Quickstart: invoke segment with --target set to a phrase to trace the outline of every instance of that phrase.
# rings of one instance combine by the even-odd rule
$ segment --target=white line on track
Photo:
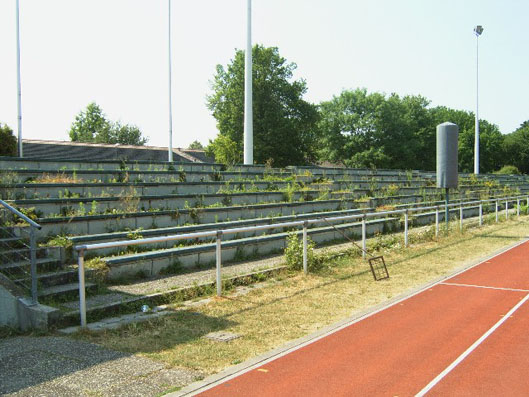
[[[505,291],[524,292],[529,292],[529,290],[525,289],[520,289],[508,288],[498,287],[486,286],[467,284],[453,283],[447,282],[443,282],[439,284],[441,285],[456,286],[462,287],[466,287],[481,288],[486,289],[501,290]]]
[[[422,397],[427,393],[436,385],[448,374],[471,353],[484,341],[499,327],[517,310],[529,299],[529,294],[528,294],[516,305],[491,328],[484,334],[475,342],[443,371],[427,385],[418,393],[415,395],[418,397]]]

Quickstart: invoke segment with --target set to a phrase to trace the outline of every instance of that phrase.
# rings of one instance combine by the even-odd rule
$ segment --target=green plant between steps
[[[288,234],[286,247],[284,252],[286,264],[289,269],[298,271],[303,269],[303,241],[298,236],[296,232],[291,232]],[[307,237],[307,263],[308,271],[311,272],[317,271],[322,268],[323,262],[315,257],[314,253],[315,243],[310,237]]]

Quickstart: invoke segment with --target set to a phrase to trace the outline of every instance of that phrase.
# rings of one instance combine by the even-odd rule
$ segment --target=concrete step
[[[43,288],[39,290],[39,298],[55,300],[55,299],[64,300],[71,298],[78,295],[79,289],[79,285],[76,281],[75,283],[71,283],[51,286]],[[87,293],[93,291],[97,289],[97,285],[95,283],[87,282],[86,281],[85,286]]]
[[[0,272],[6,272],[12,274],[17,274],[21,272],[29,272],[31,264],[29,260],[22,261],[18,261],[5,263],[0,264]],[[36,263],[38,272],[44,272],[53,270],[57,269],[61,267],[61,263],[59,260],[52,258],[37,258]]]
[[[42,273],[38,274],[38,281],[41,286],[45,287],[49,287],[72,283],[78,281],[78,273],[77,269],[68,269],[66,270],[58,271],[54,272]],[[29,277],[25,277],[14,280],[14,282],[19,283],[28,283],[30,279]],[[85,275],[89,276],[90,272],[92,272],[88,268]]]

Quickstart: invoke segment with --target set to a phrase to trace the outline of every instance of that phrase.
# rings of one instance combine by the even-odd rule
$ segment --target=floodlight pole
[[[169,136],[168,157],[168,161],[171,162],[173,161],[172,140],[172,83],[172,73],[171,66],[172,62],[171,49],[171,0],[168,0],[168,74],[169,74],[168,78],[169,82],[168,86],[169,104]]]
[[[247,0],[247,41],[245,57],[245,96],[244,119],[244,165],[253,165],[253,120],[252,97],[252,51],[251,28],[251,0]]]
[[[474,174],[479,174],[479,143],[480,139],[479,132],[479,116],[478,112],[479,108],[479,66],[478,61],[479,57],[479,36],[483,33],[483,28],[480,24],[474,28],[474,32],[476,36],[476,103],[475,126],[475,138],[474,161]]]
[[[16,44],[17,52],[17,111],[18,145],[18,153],[19,157],[23,157],[22,129],[21,101],[21,82],[20,59],[20,38],[19,15],[19,0],[16,0],[16,36],[17,46]]]

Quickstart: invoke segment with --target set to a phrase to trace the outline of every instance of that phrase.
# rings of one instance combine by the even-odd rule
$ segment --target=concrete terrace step
[[[33,208],[42,217],[57,214],[67,215],[82,212],[87,213],[91,211],[101,214],[115,210],[122,210],[127,207],[149,211],[161,209],[166,210],[174,210],[188,208],[200,208],[220,204],[224,206],[256,204],[262,202],[280,202],[285,200],[285,193],[281,192],[265,191],[263,192],[251,192],[223,194],[183,194],[136,196],[109,197],[36,199],[8,201],[13,205],[20,208]],[[311,199],[318,196],[320,192],[315,190],[306,190],[292,193],[292,199],[296,201],[302,198]]]
[[[63,299],[67,296],[73,296],[78,295],[79,289],[79,285],[76,281],[75,283],[71,283],[51,286],[40,289],[38,294],[39,298],[48,299]],[[96,290],[97,286],[95,283],[87,282],[85,284],[86,291],[89,292]]]
[[[64,270],[53,272],[46,273],[42,273],[38,274],[38,280],[40,284],[44,287],[49,287],[56,286],[73,283],[78,281],[78,273],[77,269]],[[18,282],[22,283],[29,282],[30,278],[25,277],[23,278],[15,279],[14,282]],[[87,269],[86,273],[88,276],[91,272],[90,269]]]
[[[179,225],[223,222],[233,219],[249,219],[263,217],[274,217],[302,213],[319,212],[333,210],[352,209],[357,208],[358,204],[351,200],[334,200],[321,200],[248,205],[244,206],[237,206],[185,209],[170,211],[162,211],[96,215],[65,217],[41,218],[38,222],[42,225],[41,236],[66,234],[78,235],[108,233],[115,231],[158,228]]]
[[[16,273],[18,271],[24,271],[28,272],[30,269],[30,260],[25,260],[23,261],[19,261],[4,263],[0,264],[0,272],[4,271],[12,273]],[[37,271],[41,272],[59,268],[61,264],[59,260],[52,258],[37,258],[36,262],[37,264]]]
[[[86,300],[87,312],[89,317],[105,318],[118,312],[134,312],[140,310],[141,306],[145,304],[152,306],[168,302],[178,296],[184,298],[188,294],[192,296],[196,295],[196,290],[206,287],[212,287],[215,282],[215,268],[211,268],[172,276],[162,276],[129,284],[109,286],[107,293],[89,296]],[[272,275],[284,268],[282,255],[243,263],[226,266],[223,270],[223,279],[236,284],[238,280],[252,278],[261,279],[263,275]],[[79,300],[74,300],[60,304],[63,311],[62,325],[79,324]],[[185,306],[191,306],[197,303],[189,302]]]

